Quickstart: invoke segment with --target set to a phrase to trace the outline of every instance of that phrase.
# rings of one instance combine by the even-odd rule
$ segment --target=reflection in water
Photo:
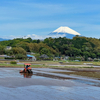
[[[53,75],[42,73],[21,73],[19,74],[23,75],[24,78],[31,78],[32,76],[32,75],[44,77],[55,79],[66,80],[73,80],[75,82],[82,83],[93,86],[97,86],[100,87],[100,83],[86,80],[74,78],[69,77],[65,77]]]
[[[23,75],[24,78],[31,78],[33,74],[34,73],[21,73],[19,74]]]

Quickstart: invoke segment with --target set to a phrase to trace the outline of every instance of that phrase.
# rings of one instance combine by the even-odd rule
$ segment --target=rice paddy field
[[[32,99],[37,100],[99,100],[100,98],[100,81],[96,78],[100,78],[99,77],[93,78],[85,76],[84,78],[83,74],[84,76],[87,72],[84,73],[82,72],[83,68],[77,68],[77,71],[76,68],[38,68],[32,68],[33,72],[33,74],[31,74],[19,73],[20,70],[23,70],[23,68],[15,68],[5,67],[1,67],[0,70],[0,100],[29,100],[27,99],[34,100]],[[80,73],[76,75],[75,73],[79,73],[78,72]],[[88,69],[90,68],[86,68],[84,70]],[[89,73],[93,73],[91,72],[89,72]],[[82,74],[81,76],[79,75]],[[98,75],[100,74],[95,74]]]
[[[6,61],[8,60],[4,61],[0,61],[0,99],[3,100],[8,100],[6,99],[13,100],[20,100],[24,99],[25,100],[29,99],[32,100],[32,99],[37,100],[99,100],[100,98],[100,94],[99,96],[100,90],[100,66],[99,68],[100,63],[98,62],[77,62],[53,61],[38,61],[34,62],[24,61],[17,62],[17,64],[11,64],[11,61]],[[33,71],[33,74],[20,74],[19,71],[24,69],[24,63],[30,63]]]

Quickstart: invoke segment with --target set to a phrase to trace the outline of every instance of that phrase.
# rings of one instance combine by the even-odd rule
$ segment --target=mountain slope
[[[10,40],[8,39],[6,39],[0,38],[0,41]]]
[[[81,34],[68,27],[59,27],[59,28],[55,30],[48,35],[53,36],[57,37],[55,36],[59,37],[57,36],[62,37],[70,38],[70,39],[74,37],[76,35],[81,35]]]

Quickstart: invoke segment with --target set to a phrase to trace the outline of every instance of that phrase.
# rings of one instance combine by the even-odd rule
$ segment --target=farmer
[[[28,66],[27,64],[26,69],[31,66],[29,64]]]

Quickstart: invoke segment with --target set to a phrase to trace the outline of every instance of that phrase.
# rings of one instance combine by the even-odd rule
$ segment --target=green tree
[[[0,45],[0,54],[4,54],[5,48],[5,47]]]
[[[13,55],[13,50],[12,49],[10,50],[5,50],[5,54],[9,55],[9,56]]]
[[[21,54],[26,55],[26,51],[22,48],[20,47],[16,47],[12,48],[14,54]]]
[[[26,59],[27,58],[26,55],[20,54],[16,54],[15,57],[15,59]]]
[[[49,56],[50,56],[50,50],[46,48],[42,48],[40,51],[40,54],[45,54]]]

